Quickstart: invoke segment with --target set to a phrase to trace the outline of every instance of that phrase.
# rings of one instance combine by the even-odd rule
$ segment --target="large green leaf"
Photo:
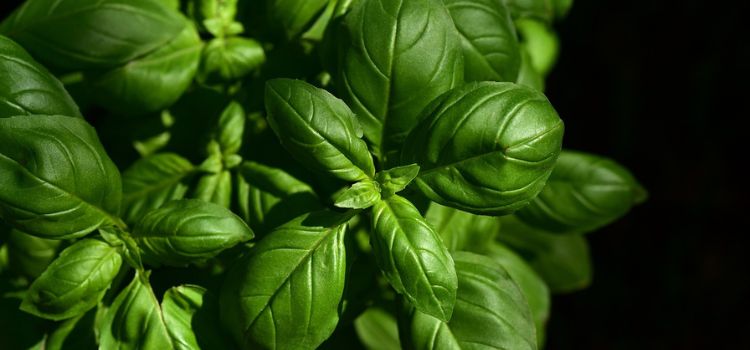
[[[325,8],[329,0],[265,0],[266,4],[268,22],[272,25],[283,31],[287,39],[292,39],[300,34],[311,25],[313,21]]]
[[[45,68],[39,64],[20,46],[8,38],[0,35],[0,74],[3,78],[0,82],[0,118],[26,114],[55,114],[71,116],[81,116],[78,108],[61,83]]]
[[[110,68],[124,64],[161,47],[174,38],[183,28],[185,23],[177,11],[172,10],[154,0],[28,0],[0,24],[0,33],[9,36],[18,42],[43,64],[66,70],[82,70],[98,68]]]
[[[117,250],[105,242],[97,239],[84,239],[65,249],[30,287],[21,306],[22,310],[43,318],[54,320],[60,320],[80,315],[97,305],[119,271],[122,261],[121,257]]]
[[[395,317],[383,309],[378,307],[370,307],[354,321],[354,327],[359,338],[367,350],[392,350],[401,348],[399,340],[398,326]]]
[[[114,215],[118,214],[121,198],[121,183],[119,171],[106,154],[97,137],[94,129],[81,118],[58,116],[20,116],[0,119],[0,189],[0,218],[27,233],[42,237],[60,239],[83,236],[105,223],[112,223],[120,221]]]
[[[540,192],[553,167],[561,148],[563,129],[563,123],[545,96],[539,92],[513,83],[483,82],[468,84],[440,97],[425,112],[425,117],[410,134],[402,153],[402,162],[420,164],[420,174],[413,182],[429,199],[444,205],[478,214],[491,215],[508,214],[524,206]]]
[[[109,109],[115,110],[124,114],[139,114],[158,111],[173,104],[185,91],[191,84],[198,69],[201,53],[202,43],[195,28],[185,20],[182,31],[164,45],[144,56],[136,58],[114,69],[104,72],[98,72],[87,75],[87,79],[93,90],[102,101],[102,105]]]
[[[185,199],[167,202],[159,208],[148,213],[137,223],[133,230],[132,235],[142,252],[142,256],[145,262],[157,266],[162,265],[179,266],[213,257],[217,255],[222,251],[253,238],[253,232],[241,219],[224,207],[197,199]]]
[[[534,324],[522,292],[503,268],[494,261],[486,257],[466,252],[459,252],[454,255],[459,284],[456,306],[450,322],[445,322],[407,306],[404,314],[399,317],[399,323],[401,342],[405,349],[442,349],[447,350],[470,349],[507,349],[520,350],[537,348]]]
[[[347,266],[344,237],[347,226],[340,215],[329,212],[317,212],[301,216],[278,228],[265,237],[253,247],[248,257],[240,261],[227,276],[221,299],[222,317],[225,326],[232,330],[237,341],[246,349],[314,349],[330,336],[336,327],[339,317],[339,306],[343,296]]]
[[[460,39],[448,12],[440,0],[362,0],[356,2],[352,9],[344,18],[343,25],[337,39],[340,59],[340,68],[337,76],[338,88],[361,121],[365,134],[377,156],[389,167],[398,161],[398,150],[409,132],[417,124],[419,114],[434,98],[463,82],[463,58]]]
[[[439,236],[409,201],[397,195],[393,195],[376,203],[372,210],[372,223],[371,242],[376,261],[396,291],[404,295],[408,301],[416,306],[419,310],[442,320],[450,320],[456,297],[457,284],[453,260]]]
[[[497,219],[493,217],[476,215],[456,209],[444,206],[431,202],[425,214],[425,219],[434,227],[436,232],[438,232],[446,246],[451,252],[460,251],[466,251],[479,252],[485,248],[492,241],[499,229],[499,223]]]
[[[122,174],[123,192],[123,219],[129,224],[133,224],[145,214],[160,207],[166,202],[171,200],[182,199],[188,187],[183,181],[194,172],[195,168],[188,160],[174,153],[159,153],[141,159],[132,165]]]
[[[11,230],[8,236],[8,256],[9,268],[18,273],[32,279],[38,277],[57,256],[58,249],[62,242],[59,240],[53,240],[32,236],[17,230]]]
[[[374,167],[372,158],[364,141],[360,139],[361,131],[353,113],[345,103],[327,92],[302,81],[287,79],[275,79],[266,82],[265,101],[269,124],[287,150],[302,163],[310,167],[348,181],[359,181],[374,176]]]
[[[612,222],[627,213],[632,206],[645,200],[646,192],[627,169],[609,159],[590,154],[566,150],[562,152],[544,189],[528,206],[517,212],[517,217],[529,225],[552,232],[565,232],[576,233],[589,232]]]
[[[464,55],[465,77],[466,81],[515,81],[518,74],[521,62],[521,53],[515,29],[508,10],[502,0],[443,0],[446,5],[461,36],[462,49]]]

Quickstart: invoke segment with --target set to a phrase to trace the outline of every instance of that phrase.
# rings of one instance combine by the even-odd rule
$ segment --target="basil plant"
[[[551,294],[576,291],[592,281],[586,234],[619,219],[647,195],[627,169],[605,157],[563,148],[564,123],[544,94],[544,78],[556,61],[558,46],[552,24],[566,13],[572,1],[568,0],[28,0],[0,20],[0,342],[2,349],[281,349],[350,348],[383,349],[540,349],[544,344]]]

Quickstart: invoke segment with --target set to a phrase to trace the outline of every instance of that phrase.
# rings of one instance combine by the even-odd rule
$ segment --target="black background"
[[[561,58],[548,80],[547,94],[566,123],[565,147],[606,155],[628,166],[651,193],[649,201],[618,222],[590,236],[594,266],[594,283],[584,291],[554,298],[546,349],[748,349],[750,345],[748,254],[746,219],[747,172],[739,168],[750,159],[747,120],[750,116],[749,99],[750,35],[746,1],[674,1],[576,0],[569,17],[556,25],[562,44]],[[0,13],[2,17],[20,1],[1,0]]]

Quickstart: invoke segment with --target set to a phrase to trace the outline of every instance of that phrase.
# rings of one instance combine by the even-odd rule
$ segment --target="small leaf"
[[[178,266],[184,266],[191,262],[207,259],[215,256],[224,250],[253,238],[253,233],[242,220],[227,209],[218,205],[194,199],[185,199],[168,202],[160,208],[150,212],[143,217],[133,229],[132,236],[141,250],[144,261],[155,266],[163,265]]]
[[[555,32],[546,24],[535,20],[525,19],[515,21],[515,23],[522,41],[522,47],[529,55],[531,65],[542,77],[546,76],[553,67],[559,52],[559,40]]]
[[[377,182],[369,180],[364,180],[354,184],[349,188],[345,190],[335,198],[335,206],[341,208],[364,209],[371,207],[380,199],[380,188]]]
[[[410,164],[389,169],[376,174],[376,179],[380,185],[384,193],[384,197],[387,197],[401,191],[417,177],[420,167],[416,164]]]
[[[371,242],[376,261],[395,290],[404,296],[421,311],[443,320],[450,320],[455,301],[457,284],[453,260],[437,234],[433,229],[422,217],[418,210],[407,200],[396,195],[375,203],[372,213],[372,223]]]
[[[30,287],[21,306],[22,310],[40,317],[52,320],[61,320],[80,315],[97,305],[119,271],[122,260],[117,250],[101,240],[93,239],[83,239],[65,249]]]
[[[298,161],[310,167],[347,181],[360,181],[374,176],[374,163],[365,143],[357,135],[357,121],[354,115],[344,102],[336,98],[328,92],[301,81],[288,79],[274,79],[266,82],[265,101],[269,123],[283,145]]]
[[[227,106],[222,112],[219,118],[215,137],[221,149],[222,153],[225,157],[236,153],[241,149],[246,119],[245,111],[238,102],[232,101]]]
[[[217,204],[226,208],[230,207],[231,201],[232,187],[231,174],[228,170],[224,170],[215,174],[208,174],[201,177],[194,190],[193,197],[204,201]]]
[[[272,349],[315,349],[334,332],[339,318],[339,305],[342,300],[347,264],[344,240],[347,218],[331,212],[316,212],[299,217],[273,231],[252,248],[249,256],[237,263],[227,276],[220,300],[222,321],[227,328],[231,329],[238,343],[245,349],[267,348]]]
[[[262,45],[258,42],[251,39],[239,37],[230,37],[228,38],[217,38],[213,39],[208,43],[203,52],[201,70],[201,81],[215,82],[234,81],[247,75],[258,68],[265,62],[266,58]]]

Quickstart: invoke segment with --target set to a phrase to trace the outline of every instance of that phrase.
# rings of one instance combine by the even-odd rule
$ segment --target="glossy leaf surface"
[[[376,182],[368,180],[358,182],[343,191],[335,200],[335,206],[342,208],[363,209],[371,207],[381,198],[380,193],[380,187]]]
[[[170,336],[173,340],[177,349],[231,349],[231,343],[221,331],[218,315],[218,304],[215,296],[202,287],[194,285],[184,285],[171,288],[165,293],[161,304],[161,308],[165,325]]]

